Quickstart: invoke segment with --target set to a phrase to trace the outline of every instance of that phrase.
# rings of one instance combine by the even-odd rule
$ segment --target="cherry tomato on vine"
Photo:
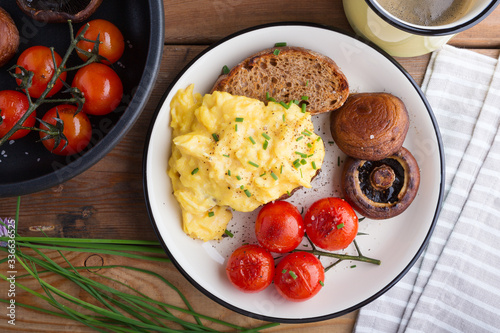
[[[85,101],[83,107],[83,111],[88,114],[97,115],[104,115],[110,113],[120,104],[123,94],[123,86],[119,77],[113,69],[101,63],[91,63],[78,70],[72,82],[72,86],[77,88],[84,93]]]
[[[66,156],[78,153],[87,147],[90,141],[92,133],[92,129],[91,124],[86,114],[81,112],[75,115],[77,108],[76,106],[63,104],[52,108],[46,112],[41,120],[55,126],[57,122],[56,119],[58,118],[62,120],[64,124],[63,133],[67,140],[61,139],[57,147],[54,147],[57,141],[53,138],[43,139],[49,135],[48,134],[40,131],[40,137],[45,147],[54,154]],[[39,129],[48,130],[48,127],[43,124],[41,124]],[[65,148],[64,145],[68,142]]]
[[[55,68],[51,50],[50,48],[43,46],[32,46],[21,53],[17,61],[17,65],[22,67],[27,70],[33,72],[32,84],[28,91],[30,96],[34,98],[39,98],[47,88],[49,82],[55,73]],[[47,97],[51,97],[63,87],[63,82],[60,80],[66,81],[67,72],[62,72],[47,95]],[[62,59],[58,53],[54,51],[54,58],[58,67],[61,63]],[[19,74],[23,72],[18,68],[16,68],[15,73]],[[17,84],[20,85],[22,81],[21,79],[16,79]]]
[[[96,19],[88,22],[88,27],[84,34],[84,38],[91,40],[97,40],[98,37],[100,42],[99,47],[98,54],[106,58],[109,61],[101,61],[105,64],[111,64],[117,61],[123,54],[125,45],[123,36],[120,30],[111,22],[101,19]],[[77,47],[85,51],[90,52],[94,49],[94,43],[83,40],[77,43]],[[77,50],[78,56],[84,61],[86,61],[88,57],[83,53]],[[86,26],[82,26],[77,33],[78,36]]]
[[[350,205],[344,200],[340,198],[330,197],[319,199],[310,206],[305,215],[304,220],[306,232],[312,242],[319,247],[326,250],[333,251],[344,249],[354,240],[358,230],[358,217]]]
[[[323,285],[325,275],[323,265],[317,257],[308,252],[299,251],[288,254],[279,262],[275,269],[274,283],[278,292],[287,300],[298,302],[308,300],[317,294],[321,289]]]
[[[286,201],[275,201],[267,204],[262,207],[258,214],[255,225],[255,231],[257,239],[260,245],[272,252],[281,253],[285,253],[294,250],[302,241],[304,234],[304,223],[301,215],[297,208],[292,204]]]
[[[0,91],[0,138],[4,137],[21,118],[25,114],[29,107],[28,99],[24,93],[12,90]],[[31,131],[26,129],[17,130],[17,131],[9,137],[9,140],[15,140],[25,136]],[[35,125],[36,117],[35,111],[23,122],[22,126],[27,127],[32,127]]]
[[[257,245],[243,245],[234,251],[231,255],[226,266],[226,273],[231,283],[238,289],[247,293],[252,293],[262,291],[271,284],[274,276],[274,259],[268,251]]]

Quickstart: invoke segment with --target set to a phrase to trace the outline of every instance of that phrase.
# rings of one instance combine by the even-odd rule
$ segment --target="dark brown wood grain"
[[[143,193],[142,180],[142,167],[143,149],[151,119],[166,89],[185,65],[198,54],[212,43],[232,33],[255,25],[279,21],[305,21],[323,24],[351,31],[343,12],[341,0],[296,1],[243,1],[239,0],[191,1],[165,1],[165,43],[162,64],[154,90],[143,112],[132,129],[118,145],[98,163],[83,173],[61,185],[41,192],[22,197],[19,224],[19,233],[25,236],[42,236],[39,227],[43,227],[47,236],[156,240],[156,236],[149,220]],[[200,312],[249,327],[263,324],[258,321],[235,313],[215,303],[188,283],[172,264],[161,264],[108,256],[102,256],[105,264],[124,264],[153,270],[168,279],[181,289]],[[454,37],[450,44],[471,49],[498,58],[500,50],[500,8],[477,26]],[[17,325],[13,327],[8,325],[4,315],[0,310],[0,331],[19,332],[92,332],[87,328],[70,321],[58,319],[29,310],[19,309],[17,313]],[[273,332],[302,332],[305,328],[309,332],[351,332],[358,312],[353,312],[344,316],[323,322],[295,325],[282,325],[268,331]],[[168,290],[160,289],[155,279],[114,268],[108,274],[161,300],[169,300],[173,297]],[[421,57],[396,59],[413,77],[418,84],[422,82],[429,58],[429,54]],[[0,198],[0,217],[14,216],[17,198]],[[46,280],[71,292],[78,292],[75,286],[68,285],[56,276],[48,275]],[[81,264],[91,255],[87,254],[69,254],[70,261],[77,266]],[[16,301],[30,303],[35,299],[28,294],[20,292]],[[5,298],[7,285],[3,281],[0,285],[0,297]],[[61,260],[57,253],[50,253],[57,260]],[[29,286],[36,288],[36,283],[28,282]]]

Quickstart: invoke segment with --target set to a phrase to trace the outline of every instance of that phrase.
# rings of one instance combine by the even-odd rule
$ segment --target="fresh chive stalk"
[[[16,287],[36,299],[36,305],[16,302],[16,306],[36,311],[41,314],[74,321],[100,332],[216,332],[214,325],[222,326],[224,331],[254,332],[266,329],[280,324],[269,323],[253,328],[247,328],[196,312],[185,296],[175,285],[157,273],[150,270],[124,265],[84,266],[73,266],[65,256],[62,251],[71,251],[101,253],[123,256],[125,252],[148,253],[152,249],[162,250],[160,242],[154,241],[99,239],[39,237],[22,237],[16,231],[15,236],[16,244],[15,259],[18,273],[15,282]],[[157,300],[122,282],[110,277],[105,273],[111,269],[134,272],[134,276],[151,276],[160,288],[172,289],[174,297],[168,299],[172,304]],[[50,277],[56,275],[78,288],[75,296],[49,283],[45,276]],[[160,260],[167,263],[171,262],[162,251],[161,256],[139,255],[134,257],[145,260]],[[0,272],[0,279],[10,283],[9,277]],[[38,282],[41,291],[32,289],[33,282]],[[49,244],[52,251],[50,257],[44,251]],[[0,259],[0,265],[7,265],[7,255],[5,259]],[[1,303],[10,304],[11,300],[0,298]],[[8,248],[0,246],[0,250],[8,254]],[[0,241],[7,241],[11,237],[0,237]],[[37,305],[44,302],[49,310]],[[17,211],[16,216],[16,228],[19,215]],[[57,254],[64,259],[57,261]],[[175,301],[176,296],[181,302]]]

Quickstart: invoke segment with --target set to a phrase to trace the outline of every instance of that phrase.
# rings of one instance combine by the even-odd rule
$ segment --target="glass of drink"
[[[446,43],[459,32],[469,28],[481,21],[499,4],[500,0],[343,0],[344,11],[351,26],[357,34],[370,40],[393,56],[408,57],[421,55],[434,51]]]

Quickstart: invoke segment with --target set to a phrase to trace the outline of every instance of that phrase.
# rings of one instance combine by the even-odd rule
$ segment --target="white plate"
[[[326,27],[302,23],[277,23],[253,28],[231,35],[203,52],[185,68],[167,91],[152,122],[144,157],[144,188],[151,220],[166,251],[179,270],[191,283],[208,296],[223,305],[240,313],[265,320],[283,322],[311,322],[335,317],[353,311],[380,296],[399,280],[410,268],[423,250],[431,234],[438,215],[442,197],[444,168],[442,146],[437,125],[430,107],[419,88],[411,78],[392,58],[357,39]],[[235,214],[228,228],[236,237],[205,243],[189,238],[182,230],[179,206],[172,194],[171,182],[166,172],[170,151],[171,136],[169,103],[177,90],[194,83],[196,92],[207,93],[225,65],[231,67],[253,53],[272,46],[277,42],[312,49],[330,57],[338,64],[348,79],[352,92],[366,92],[387,91],[403,99],[410,113],[411,124],[404,146],[413,153],[421,169],[421,182],[418,195],[410,207],[398,217],[380,221],[366,219],[360,223],[359,231],[367,234],[356,238],[363,255],[382,260],[381,266],[345,260],[327,272],[323,289],[313,299],[298,303],[285,301],[276,292],[273,285],[258,294],[245,294],[235,289],[225,277],[225,261],[234,249],[246,242],[256,242],[253,233],[255,213]],[[321,173],[313,182],[313,189],[298,192],[289,200],[305,210],[315,200],[328,196],[340,196],[338,156],[342,162],[345,156],[330,142],[329,115],[313,116],[317,131],[325,141],[328,156]],[[343,252],[357,254],[352,245]]]

